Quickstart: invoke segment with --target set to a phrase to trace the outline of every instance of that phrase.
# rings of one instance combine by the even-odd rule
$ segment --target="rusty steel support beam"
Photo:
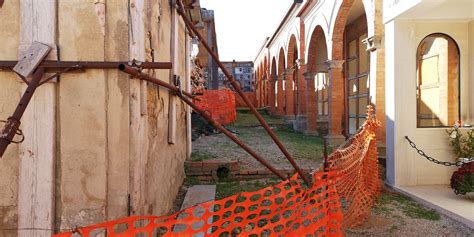
[[[39,65],[42,67],[48,72],[53,71],[58,71],[70,68],[85,69],[117,69],[120,64],[125,64],[125,62],[112,62],[90,61],[44,61]],[[146,69],[172,69],[172,62],[144,62],[140,63],[136,62],[136,66]],[[14,66],[19,62],[17,61],[0,61],[0,70],[12,70]]]
[[[25,78],[21,78],[26,82],[28,86],[15,110],[13,115],[7,119],[5,126],[0,133],[0,158],[3,156],[8,146],[12,141],[19,128],[21,119],[36,89],[43,84],[42,78],[46,72],[57,72],[56,75],[47,79],[48,80],[60,74],[69,70],[86,69],[117,69],[119,66],[129,62],[110,62],[88,61],[42,61],[42,62],[33,73],[32,79],[29,83]],[[173,65],[168,62],[144,62],[142,63],[134,61],[131,64],[142,69],[171,69]],[[12,71],[18,61],[0,61],[0,70],[5,70]],[[186,92],[187,96],[194,98],[194,96]]]
[[[276,175],[283,180],[288,179],[269,163],[249,147],[241,141],[234,135],[213,119],[208,112],[201,109],[186,97],[184,92],[183,92],[177,87],[169,84],[158,79],[141,72],[129,66],[121,64],[119,68],[122,71],[136,78],[150,82],[166,88],[175,93],[178,97],[192,108],[196,112],[201,116],[208,121],[218,130],[224,134],[246,151],[253,157],[272,172]]]
[[[32,98],[34,93],[38,86],[46,70],[42,67],[39,67],[33,74],[32,79],[23,95],[22,96],[19,103],[14,112],[12,116],[8,118],[4,128],[0,133],[0,158],[3,156],[8,146],[12,141],[21,123],[21,119],[26,109],[28,104]]]
[[[282,152],[304,181],[306,184],[310,185],[310,181],[297,164],[294,159],[285,147],[281,142],[273,131],[268,125],[263,118],[257,111],[248,98],[245,96],[237,82],[233,79],[232,75],[229,73],[225,67],[206,42],[205,38],[198,32],[194,26],[187,17],[183,9],[182,1],[179,1],[179,7],[177,8],[178,12],[181,16],[185,23],[189,31],[193,32],[196,37],[198,37],[201,43],[212,57],[221,69],[227,78],[230,83],[246,104],[257,118],[260,123],[264,128]]]
[[[149,81],[153,83],[166,88],[174,92],[180,92],[185,95],[191,98],[195,98],[195,96],[190,93],[184,91],[180,91],[180,88],[150,76],[144,73],[142,73],[138,71],[134,68],[124,64],[119,64],[118,69],[126,73],[144,80]]]

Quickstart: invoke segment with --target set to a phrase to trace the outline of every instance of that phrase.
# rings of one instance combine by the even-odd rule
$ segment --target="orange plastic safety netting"
[[[368,106],[367,119],[365,123],[354,136],[338,149],[332,153],[328,160],[328,169],[339,174],[341,178],[336,181],[338,193],[344,200],[343,214],[344,212],[343,227],[351,227],[356,226],[364,222],[370,215],[372,207],[377,198],[380,191],[381,181],[379,177],[377,144],[376,137],[376,130],[380,127],[380,123],[373,115],[373,110],[371,106]]]
[[[152,216],[140,217],[131,217],[77,229],[72,232],[57,234],[56,237],[69,237],[78,232],[83,236],[127,236],[159,236],[235,236],[239,235],[248,236],[342,236],[342,228],[355,226],[365,221],[369,216],[373,205],[380,190],[380,183],[378,171],[376,131],[380,124],[372,115],[372,110],[370,106],[366,122],[357,133],[328,158],[328,172],[314,172],[312,186],[306,189],[302,187],[297,175],[276,185],[253,192],[245,192],[221,200],[200,204],[169,216],[156,217]]]
[[[337,178],[334,172],[320,172],[313,174],[314,182],[311,188],[303,189],[297,175],[276,185],[253,192],[244,192],[221,200],[200,204],[169,216],[155,217],[151,216],[141,217],[131,217],[77,229],[74,233],[78,233],[82,236],[94,236],[98,235],[115,236],[230,236],[242,235],[247,236],[342,236],[341,225],[342,216],[339,199],[335,186]],[[68,237],[73,236],[73,232],[54,235],[58,237]]]
[[[210,113],[211,117],[220,124],[227,125],[233,122],[237,119],[235,96],[231,90],[225,89],[223,90],[206,90],[202,91],[202,95],[197,97],[201,100],[194,100],[194,103],[201,109]]]

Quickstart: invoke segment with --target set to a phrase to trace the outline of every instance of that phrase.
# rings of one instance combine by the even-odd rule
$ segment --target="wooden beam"
[[[22,54],[20,55],[20,59],[13,69],[17,73],[25,78],[31,75],[32,73],[39,65],[52,49],[49,46],[36,41]]]
[[[49,236],[53,235],[55,212],[54,208],[55,198],[55,170],[56,148],[56,83],[47,83],[36,90],[35,94],[22,119],[22,129],[25,135],[25,140],[20,146],[20,163],[18,209],[18,236]],[[21,22],[20,45],[19,56],[23,54],[35,40],[49,45],[56,45],[56,32],[57,0],[46,0],[42,1],[32,0],[20,0]],[[47,60],[57,60],[57,54],[50,53]],[[26,89],[26,84],[22,89]]]

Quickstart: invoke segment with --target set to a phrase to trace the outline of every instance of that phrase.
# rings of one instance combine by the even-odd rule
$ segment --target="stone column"
[[[284,100],[283,87],[284,75],[282,75],[277,78],[277,104],[276,113],[275,115],[279,116],[283,116],[285,112],[284,109]]]
[[[286,78],[285,76],[286,81],[285,86],[286,90],[285,91],[285,118],[288,119],[293,119],[295,118],[294,103],[294,87],[293,82],[294,84],[294,76],[293,78],[294,72],[295,71],[288,69],[285,70]]]
[[[275,83],[277,80],[276,76],[272,75],[272,79],[271,77],[269,84],[270,83],[269,93],[268,97],[269,101],[268,102],[269,110],[271,115],[274,115],[276,111],[275,102],[276,98],[275,97]]]
[[[307,118],[306,122],[307,122],[305,133],[307,135],[318,135],[317,128],[317,121],[318,117],[317,110],[317,95],[315,91],[315,79],[316,73],[314,72],[305,72],[304,77],[306,85],[306,114]]]
[[[327,60],[325,63],[327,64],[328,68],[329,108],[329,129],[328,134],[325,138],[330,146],[337,147],[345,141],[345,137],[342,135],[343,131],[342,122],[344,118],[344,101],[345,97],[344,92],[344,83],[343,68],[344,60]]]
[[[296,93],[297,93],[297,108],[295,108],[297,116],[296,117],[295,130],[299,132],[305,132],[307,127],[307,123],[306,98],[306,83],[304,73],[305,70],[306,72],[306,67],[302,65],[301,65],[298,70],[296,76],[297,74],[297,78],[295,79],[295,83],[297,82],[298,85]]]

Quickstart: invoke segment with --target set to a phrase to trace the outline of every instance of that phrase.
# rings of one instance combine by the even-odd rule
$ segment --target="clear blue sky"
[[[214,10],[218,45],[220,59],[223,61],[230,61],[234,59],[238,61],[253,61],[256,56],[266,37],[271,37],[294,0],[200,0],[201,7],[210,10]]]

